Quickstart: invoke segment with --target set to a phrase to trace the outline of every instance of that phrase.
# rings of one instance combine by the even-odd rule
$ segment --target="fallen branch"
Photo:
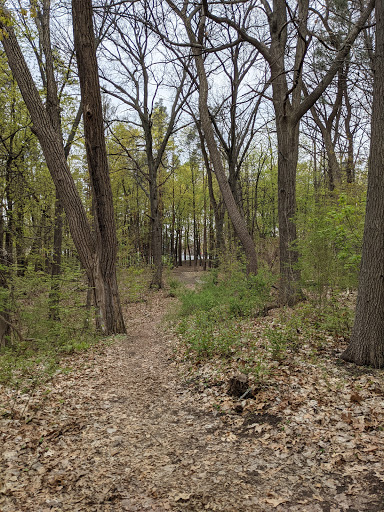
[[[22,342],[25,341],[25,340],[19,329],[13,324],[7,320],[4,316],[0,314],[0,320],[11,327],[11,329],[15,331],[18,336],[20,341]]]

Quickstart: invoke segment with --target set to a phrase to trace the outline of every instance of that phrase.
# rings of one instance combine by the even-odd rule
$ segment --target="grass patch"
[[[237,264],[229,269],[223,268],[211,270],[203,277],[201,285],[195,290],[184,290],[179,294],[181,305],[178,313],[179,317],[189,317],[198,313],[207,313],[207,317],[213,322],[220,322],[224,320],[250,317],[258,314],[270,298],[270,290],[274,279],[272,275],[265,271],[260,271],[257,276],[247,275],[241,265]]]
[[[199,359],[205,359],[217,356],[223,358],[233,358],[245,346],[249,345],[249,335],[244,328],[244,319],[258,315],[270,298],[270,291],[273,278],[268,272],[261,272],[256,276],[248,276],[241,264],[237,263],[228,268],[222,267],[209,272],[203,277],[202,282],[194,291],[178,287],[176,293],[180,300],[180,305],[176,315],[177,319],[176,330],[183,341],[188,357]]]

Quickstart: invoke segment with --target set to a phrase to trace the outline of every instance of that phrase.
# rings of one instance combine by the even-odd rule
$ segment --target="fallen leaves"
[[[1,410],[14,411],[14,415],[3,415],[0,422],[0,511],[5,512],[35,512],[59,510],[65,512],[175,511],[244,512],[347,510],[353,508],[362,512],[381,508],[384,492],[379,483],[383,481],[384,431],[383,372],[350,374],[347,367],[338,367],[330,350],[316,359],[312,359],[310,340],[303,340],[302,348],[275,366],[268,380],[260,385],[249,375],[249,386],[257,390],[253,398],[227,395],[229,378],[241,372],[234,361],[203,361],[191,371],[191,365],[180,356],[170,357],[177,342],[170,333],[164,334],[159,325],[170,300],[156,293],[146,305],[132,305],[126,322],[131,336],[105,348],[102,352],[71,357],[67,364],[75,368],[71,374],[58,374],[50,385],[50,393],[45,396],[42,388],[29,397],[0,387]]]
[[[191,498],[192,494],[188,493],[179,493],[181,494],[176,494],[174,498],[175,502],[183,501],[187,501]]]

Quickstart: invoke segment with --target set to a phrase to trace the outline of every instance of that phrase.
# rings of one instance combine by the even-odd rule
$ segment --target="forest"
[[[125,0],[0,0],[0,238],[0,509],[5,512],[53,510],[84,511],[312,511],[384,511],[383,468],[384,265],[384,4],[374,0]]]

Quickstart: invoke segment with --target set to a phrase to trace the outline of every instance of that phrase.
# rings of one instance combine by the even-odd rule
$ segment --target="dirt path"
[[[168,341],[160,322],[171,299],[158,295],[147,304],[131,305],[127,312],[128,337],[110,346],[102,353],[93,355],[85,368],[75,370],[74,374],[54,378],[49,396],[34,414],[34,419],[24,426],[20,421],[8,420],[9,431],[3,424],[3,443],[0,506],[2,512],[88,511],[201,510],[220,510],[224,511],[257,510],[250,494],[253,486],[245,483],[245,469],[238,450],[233,447],[219,417],[205,413],[195,406],[193,393],[180,385],[180,378],[170,360],[172,342]],[[11,432],[22,429],[22,435],[15,439]],[[250,457],[249,465],[255,465]]]
[[[205,511],[238,512],[301,511],[384,510],[373,504],[370,509],[363,494],[358,503],[348,500],[348,488],[352,481],[340,473],[328,477],[326,468],[321,468],[299,445],[284,450],[258,436],[258,426],[241,418],[236,429],[217,412],[204,406],[204,398],[185,385],[171,356],[174,339],[163,330],[162,318],[173,300],[157,293],[145,304],[130,305],[126,312],[128,336],[97,352],[73,358],[73,372],[55,377],[49,394],[35,396],[28,406],[32,414],[30,422],[5,418],[1,423],[0,482],[0,512],[106,511]],[[278,429],[271,414],[269,429]],[[187,277],[192,283],[199,274]]]

